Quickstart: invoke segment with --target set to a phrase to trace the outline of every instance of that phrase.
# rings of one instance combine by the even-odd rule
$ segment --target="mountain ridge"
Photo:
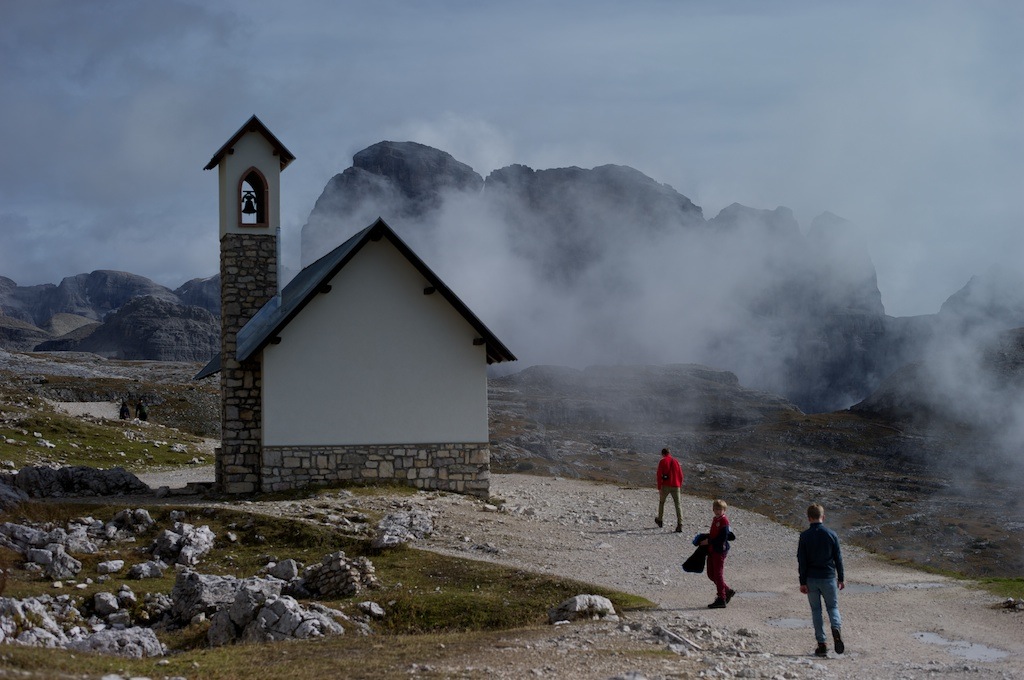
[[[979,342],[1002,330],[1024,325],[1024,299],[1011,280],[978,276],[952,295],[936,314],[902,318],[886,315],[873,264],[852,223],[826,211],[812,220],[804,234],[789,208],[759,209],[733,202],[709,220],[688,197],[628,166],[608,164],[589,169],[574,167],[536,170],[518,163],[489,172],[486,178],[448,153],[419,143],[384,141],[355,153],[352,166],[328,180],[301,233],[304,260],[384,215],[400,234],[522,358],[522,364],[700,364],[733,371],[745,386],[783,396],[807,412],[834,412],[862,401],[896,371],[950,345]],[[0,337],[0,346],[21,350],[98,348],[106,356],[191,360],[200,349],[159,341],[148,346],[128,337],[99,333],[108,319],[132,299],[146,296],[173,304],[164,308],[171,338],[198,322],[188,310],[195,305],[217,316],[219,277],[191,280],[173,291],[134,274],[100,270],[68,277],[59,284],[23,287],[0,276]],[[214,319],[194,335],[207,339],[209,356],[219,352]],[[151,306],[136,323],[156,333]]]

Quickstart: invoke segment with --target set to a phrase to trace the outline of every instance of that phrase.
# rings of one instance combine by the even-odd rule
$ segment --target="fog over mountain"
[[[582,367],[592,364],[699,363],[735,372],[744,385],[786,396],[806,411],[843,409],[863,399],[889,375],[933,346],[969,342],[1024,323],[1024,305],[1014,276],[978,278],[949,300],[939,314],[900,320],[885,314],[870,255],[855,224],[825,212],[802,229],[788,208],[761,209],[732,204],[710,219],[688,197],[631,168],[613,165],[535,170],[519,164],[497,169],[484,178],[446,152],[416,143],[381,142],[355,154],[352,166],[330,179],[302,231],[302,263],[306,265],[379,216],[388,221],[520,357],[519,365],[548,364]]]
[[[768,209],[732,204],[710,218],[687,197],[631,168],[613,165],[536,170],[518,164],[492,171],[485,179],[443,151],[411,143],[379,143],[355,155],[352,166],[329,181],[303,229],[302,258],[305,265],[381,215],[521,358],[512,371],[533,365],[698,364],[735,373],[743,387],[783,396],[807,413],[847,409],[890,426],[900,439],[897,451],[875,451],[888,466],[905,457],[929,468],[965,493],[1004,494],[1024,481],[1024,280],[1019,272],[994,269],[970,280],[933,314],[897,318],[886,315],[871,258],[857,225],[827,211],[801,226],[787,207]]]

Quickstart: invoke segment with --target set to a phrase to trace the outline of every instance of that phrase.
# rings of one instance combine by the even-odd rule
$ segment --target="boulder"
[[[357,604],[357,607],[361,612],[374,619],[383,619],[385,616],[385,611],[378,603],[371,601],[365,601]]]
[[[427,513],[417,508],[386,515],[378,524],[377,532],[371,544],[375,548],[390,548],[413,540],[420,539],[430,535],[433,531],[432,517]]]
[[[159,578],[163,576],[166,566],[162,561],[157,560],[136,564],[130,567],[126,575],[127,579],[138,580],[152,578]]]
[[[298,565],[294,559],[286,559],[275,564],[268,570],[268,574],[276,578],[286,581],[290,581],[298,576]]]
[[[41,599],[29,598],[22,600],[10,598],[0,598],[0,642],[16,642],[33,646],[56,647],[65,645],[69,640],[61,626]]]
[[[549,610],[548,614],[550,623],[565,621],[574,621],[582,619],[599,619],[616,621],[618,619],[611,601],[602,596],[587,594],[575,596],[564,601],[556,607]]]
[[[54,550],[51,551],[53,555],[52,561],[44,566],[44,575],[50,580],[58,581],[72,578],[80,572],[83,564],[65,551],[62,545],[56,545]]]
[[[231,604],[242,586],[242,582],[235,577],[200,574],[190,570],[183,570],[178,573],[171,595],[173,604],[170,610],[171,617],[182,625],[186,625],[198,614],[203,614],[210,619],[215,613]]]
[[[24,491],[18,488],[14,483],[14,476],[6,473],[0,475],[0,510],[9,510],[26,501],[29,497]]]
[[[93,609],[98,616],[105,617],[114,612],[120,609],[118,599],[114,594],[107,592],[97,592],[93,598]]]
[[[288,596],[282,596],[267,601],[259,610],[252,621],[242,632],[240,639],[247,642],[265,642],[292,639],[305,639],[344,634],[344,628],[331,616],[323,612],[326,608],[321,607],[317,610],[303,608],[296,600]]]
[[[72,642],[66,647],[76,650],[114,655],[130,658],[143,658],[165,655],[165,649],[151,629],[139,627],[132,627],[121,629],[109,628],[94,633],[81,640]]]
[[[280,596],[281,586],[278,582],[261,579],[250,579],[239,584],[239,588],[232,603],[213,615],[207,637],[211,646],[221,646],[235,641],[257,616],[266,602]]]
[[[123,568],[125,563],[124,560],[111,560],[107,561],[101,562],[97,565],[97,573],[101,575],[113,574],[118,572]]]
[[[43,466],[26,466],[19,471],[15,479],[15,485],[32,498],[59,497],[70,495],[93,496],[106,496],[140,494],[148,494],[151,490],[133,474],[120,467],[103,470],[84,466],[69,466],[58,468]]]
[[[172,530],[162,530],[154,541],[152,549],[153,556],[166,561],[189,566],[195,566],[201,558],[214,547],[215,535],[207,525],[196,527],[188,523],[176,522]]]
[[[61,528],[54,528],[47,531],[34,527],[7,522],[0,524],[0,544],[22,554],[31,548],[43,548],[50,544],[64,544],[68,534]]]
[[[139,534],[150,528],[155,522],[148,511],[142,507],[135,509],[124,509],[116,513],[111,521],[117,528],[127,530],[134,534]]]

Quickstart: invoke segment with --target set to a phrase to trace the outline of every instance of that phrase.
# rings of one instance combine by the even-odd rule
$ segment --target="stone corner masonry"
[[[222,332],[221,343],[222,445],[216,460],[216,480],[218,488],[229,493],[251,493],[259,490],[259,473],[262,432],[262,386],[261,365],[257,359],[241,363],[236,360],[236,337],[239,330],[277,291],[277,240],[274,234],[228,234],[221,237],[221,302]]]

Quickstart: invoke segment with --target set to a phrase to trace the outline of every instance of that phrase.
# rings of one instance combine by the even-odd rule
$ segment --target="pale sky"
[[[618,164],[631,166],[691,198],[709,219],[732,202],[767,209],[791,207],[805,232],[813,216],[827,210],[855,223],[871,256],[887,313],[896,316],[932,313],[971,277],[997,267],[1020,269],[1024,238],[1024,2],[1006,1],[807,1],[747,2],[579,0],[458,1],[334,0],[249,1],[5,0],[0,5],[0,204],[0,273],[22,285],[57,283],[64,277],[104,268],[135,272],[171,288],[218,270],[216,175],[201,168],[250,115],[256,114],[297,158],[282,176],[285,252],[297,260],[299,231],[328,179],[350,166],[353,153],[381,140],[420,142],[445,150],[483,175],[514,162],[540,168]]]

